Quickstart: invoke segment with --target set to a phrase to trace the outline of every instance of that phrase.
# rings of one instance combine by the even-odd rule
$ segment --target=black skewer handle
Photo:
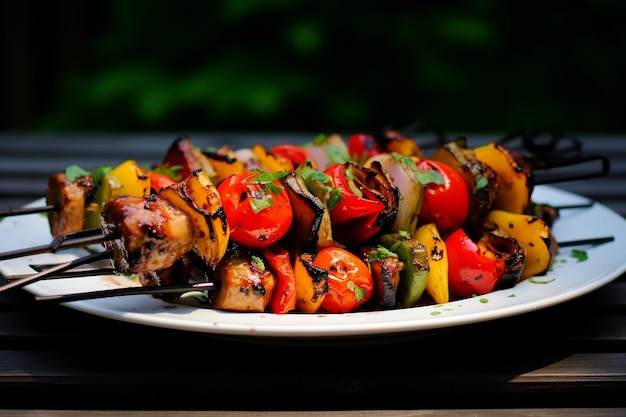
[[[15,209],[11,209],[4,211],[0,211],[0,217],[5,217],[23,215],[31,214],[44,213],[53,211],[58,210],[58,207],[54,205],[45,205],[47,206],[33,207],[26,207]]]
[[[67,294],[43,296],[36,296],[35,300],[39,302],[48,302],[61,303],[84,300],[113,297],[130,295],[153,294],[180,293],[197,290],[197,291],[214,290],[218,288],[211,282],[204,282],[202,283],[177,285],[163,286],[131,287],[117,288],[85,292]]]
[[[64,249],[87,246],[87,245],[99,243],[117,238],[117,236],[112,234],[103,234],[101,229],[87,229],[79,232],[62,235],[54,239],[51,243],[43,245],[26,248],[0,253],[0,261],[10,259],[32,255],[43,253],[53,253],[60,249]]]
[[[113,252],[109,251],[103,251],[72,260],[67,262],[61,263],[42,272],[34,274],[30,276],[10,282],[0,287],[0,294],[8,292],[12,290],[23,288],[25,286],[69,270],[78,266],[86,264],[111,257]]]

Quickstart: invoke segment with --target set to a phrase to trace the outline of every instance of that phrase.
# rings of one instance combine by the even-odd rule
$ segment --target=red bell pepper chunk
[[[268,306],[273,313],[280,314],[284,314],[295,309],[297,293],[296,288],[296,280],[294,270],[290,260],[290,255],[287,250],[277,245],[272,245],[262,248],[264,257],[269,265],[270,269],[274,272],[277,282]]]

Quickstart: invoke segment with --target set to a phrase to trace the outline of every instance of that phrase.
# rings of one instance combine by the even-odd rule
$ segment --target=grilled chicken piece
[[[102,227],[104,232],[119,235],[118,239],[105,242],[105,247],[113,252],[113,258],[116,270],[122,273],[135,273],[162,270],[169,267],[176,261],[192,249],[194,241],[191,221],[185,213],[167,201],[154,196],[143,197],[119,196],[110,200],[105,204],[102,214]]]
[[[195,251],[191,251],[182,257],[178,259],[170,266],[164,269],[156,271],[149,271],[138,273],[138,279],[142,286],[158,286],[181,285],[193,282],[204,282],[208,281],[206,264]],[[155,297],[162,299],[166,301],[170,301],[180,296],[180,294],[172,293],[156,294]]]
[[[252,252],[241,250],[237,247],[233,247],[220,262],[215,271],[215,280],[220,289],[209,293],[211,304],[216,309],[243,312],[263,312],[270,301],[276,280],[271,271],[264,267],[263,261],[259,258],[254,257]]]
[[[94,187],[92,178],[88,176],[80,177],[74,182],[71,182],[64,173],[58,173],[52,175],[49,179],[46,192],[46,204],[56,208],[48,213],[48,219],[52,236],[57,237],[64,234],[77,232],[83,229],[85,220],[85,212],[86,196],[91,193]]]

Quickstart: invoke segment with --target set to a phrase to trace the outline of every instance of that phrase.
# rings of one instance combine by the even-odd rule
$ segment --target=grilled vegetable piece
[[[125,274],[161,270],[167,268],[193,248],[194,238],[191,221],[187,215],[168,201],[153,195],[145,197],[127,196],[118,196],[106,202],[102,214],[102,228],[105,233],[112,233],[118,235],[118,239],[105,242],[105,247],[113,252],[113,260],[117,271]]]
[[[330,135],[320,135],[311,143],[304,146],[305,150],[310,154],[313,159],[315,167],[322,171],[332,164],[342,164],[351,161],[347,145],[341,136],[337,134],[332,134]]]
[[[498,264],[498,268],[501,269],[501,278],[494,289],[501,289],[513,287],[520,281],[526,259],[526,253],[525,249],[519,241],[510,235],[498,225],[486,221],[481,227],[476,227],[472,232],[478,234],[474,237],[479,247],[486,248],[486,251],[493,253]]]
[[[306,252],[298,252],[295,257],[294,268],[297,292],[296,307],[298,311],[308,313],[313,313],[319,310],[325,297],[329,290],[329,276],[328,271],[318,267],[313,264],[314,254]]]
[[[449,300],[448,275],[448,257],[446,245],[434,223],[429,223],[418,227],[413,237],[418,240],[421,244],[425,246],[427,252],[430,271],[429,272],[425,290],[435,303],[447,303]]]
[[[415,161],[410,156],[403,156],[396,153],[381,153],[371,158],[365,163],[364,167],[370,167],[374,161],[378,161],[383,170],[387,173],[391,181],[398,190],[401,196],[398,202],[398,207],[396,216],[394,221],[389,228],[389,232],[398,232],[402,230],[407,232],[412,235],[416,229],[423,199],[424,185],[418,182],[416,174],[417,168]]]
[[[462,175],[468,187],[470,194],[470,208],[468,218],[469,223],[479,223],[491,208],[493,203],[497,196],[498,192],[497,174],[491,167],[478,160],[473,149],[467,147],[467,142],[465,137],[462,136],[437,148],[432,155],[431,159],[443,162],[449,165]]]
[[[360,249],[360,253],[361,259],[370,267],[374,285],[374,291],[368,305],[375,309],[395,308],[396,304],[397,294],[402,264],[398,257],[398,255],[381,246],[376,247],[372,246],[365,246]]]
[[[522,248],[515,239],[493,233],[493,229],[475,227],[467,232],[463,227],[448,235],[445,241],[448,252],[449,271],[448,282],[450,292],[460,297],[467,297],[489,293],[497,289],[511,287],[518,281],[523,264],[524,258]]]
[[[381,133],[376,135],[376,138],[381,148],[387,153],[396,153],[404,156],[408,156],[420,158],[423,156],[423,152],[416,142],[411,138],[405,136],[400,132],[390,128],[384,128]]]
[[[426,287],[428,277],[430,270],[428,255],[426,247],[416,240],[404,233],[383,234],[377,238],[377,243],[383,246],[387,249],[397,254],[403,265],[399,284],[397,297],[398,305],[403,307],[415,305],[422,295]]]
[[[203,155],[207,157],[216,174],[214,181],[216,183],[229,176],[246,170],[245,164],[237,158],[237,156],[233,150],[227,145],[226,145],[214,151],[202,151]]]
[[[277,245],[272,245],[261,249],[265,260],[268,266],[275,276],[276,284],[268,306],[270,311],[276,314],[284,314],[296,309],[296,305],[297,291],[295,273],[291,261],[291,254],[284,248]]]
[[[551,235],[549,226],[541,219],[532,215],[511,213],[501,210],[493,210],[488,213],[485,220],[485,224],[487,228],[493,227],[489,223],[495,224],[507,234],[517,240],[524,247],[526,260],[519,280],[523,280],[536,275],[543,275],[547,272],[551,262],[553,252]]]
[[[275,278],[271,271],[267,268],[260,257],[255,256],[253,252],[233,244],[215,269],[214,278],[220,289],[209,294],[209,301],[214,308],[231,311],[244,312],[263,312],[271,299],[275,284]]]
[[[541,219],[550,227],[552,227],[554,223],[560,216],[560,209],[549,204],[543,203],[539,203],[531,201],[528,208],[524,214],[528,214],[537,217]]]
[[[179,183],[164,188],[160,191],[159,196],[184,212],[190,219],[193,230],[193,247],[209,266],[215,266],[226,252],[230,235],[230,230],[223,210],[220,196],[216,188],[202,169],[197,169]]]
[[[297,172],[293,171],[281,180],[289,197],[293,214],[293,220],[289,230],[283,239],[286,246],[295,250],[313,250],[332,245],[333,241],[330,217],[327,206],[307,189],[303,179]]]
[[[160,165],[161,168],[168,170],[174,167],[181,167],[181,177],[186,178],[195,170],[202,168],[210,179],[216,184],[217,174],[209,159],[202,151],[195,147],[189,136],[180,136],[173,142],[168,150],[164,159]]]
[[[278,171],[290,172],[294,169],[294,165],[292,161],[287,158],[272,152],[264,146],[258,143],[253,145],[251,149],[262,170],[273,172],[280,172]]]
[[[400,193],[378,161],[372,161],[370,168],[359,166],[349,162],[344,164],[333,164],[323,171],[332,178],[334,188],[340,190],[341,198],[330,210],[330,216],[333,229],[333,237],[339,242],[345,245],[354,245],[362,243],[371,238],[380,231],[393,223],[397,214],[398,206],[400,199]]]
[[[74,182],[70,181],[64,173],[58,173],[50,176],[46,191],[46,204],[54,207],[57,209],[48,212],[48,220],[52,236],[57,237],[61,235],[80,231],[84,228],[85,220],[85,214],[86,196],[92,192],[93,188],[93,181],[91,177],[87,176],[80,177]]]
[[[149,178],[135,160],[127,160],[110,171],[103,177],[100,184],[96,184],[96,189],[92,200],[88,201],[88,206],[86,212],[86,219],[85,228],[99,228],[100,225],[102,209],[105,203],[110,199],[118,196],[125,195],[140,197],[149,195],[151,192],[151,183]]]
[[[532,171],[530,165],[524,161],[522,155],[515,151],[510,150],[499,144],[491,143],[474,149],[475,155],[478,160],[488,165],[497,173],[498,193],[492,204],[492,209],[498,209],[519,214],[526,212],[531,202],[531,196],[534,186],[534,181]]]

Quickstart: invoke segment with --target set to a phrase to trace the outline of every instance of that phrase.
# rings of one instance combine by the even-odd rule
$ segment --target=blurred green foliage
[[[167,2],[111,0],[102,9],[101,22],[86,39],[88,52],[74,69],[63,77],[46,112],[36,121],[38,130],[161,130],[312,131],[317,132],[374,130],[388,124],[399,128],[421,118],[450,131],[507,131],[520,127],[551,127],[572,131],[612,132],[626,130],[621,104],[626,88],[623,74],[626,48],[623,1],[506,2],[491,0],[440,2],[265,0],[228,0]]]

